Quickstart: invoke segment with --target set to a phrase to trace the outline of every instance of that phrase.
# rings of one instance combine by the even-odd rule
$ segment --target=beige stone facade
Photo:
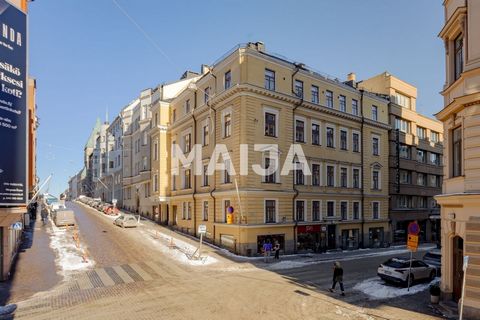
[[[304,66],[267,54],[262,43],[251,43],[232,51],[203,73],[202,77],[171,102],[170,142],[178,145],[187,157],[194,144],[202,144],[202,168],[213,158],[215,145],[224,144],[231,158],[230,164],[237,173],[229,175],[222,171],[216,171],[211,175],[194,175],[195,167],[179,168],[179,176],[171,175],[170,224],[183,231],[195,235],[199,224],[207,225],[207,239],[243,255],[258,254],[264,241],[278,241],[285,253],[337,248],[356,248],[360,246],[379,246],[389,239],[388,204],[388,101],[376,95],[361,91],[352,86],[312,71]],[[294,144],[301,145],[314,176],[295,175],[293,170],[286,175],[278,174],[268,180],[252,171],[252,164],[264,166],[270,146],[265,146],[258,151],[254,150],[254,144],[269,144],[278,145],[277,155],[280,167],[284,166],[290,147]],[[248,159],[240,155],[240,144],[248,144]],[[233,223],[227,223],[227,207],[234,207]],[[248,163],[248,175],[240,175],[240,167]],[[220,155],[218,163],[224,161]]]
[[[389,191],[390,197],[389,208],[392,230],[392,242],[406,244],[408,224],[412,221],[417,221],[421,227],[420,241],[440,241],[440,214],[438,206],[433,197],[441,193],[442,176],[443,138],[443,126],[441,122],[419,114],[416,110],[417,89],[410,84],[388,73],[384,72],[376,76],[360,82],[359,87],[383,95],[389,99],[389,122],[392,128],[389,135]]]
[[[464,315],[466,319],[480,319],[480,169],[478,165],[480,158],[480,11],[480,2],[475,0],[445,0],[444,4],[445,10],[445,24],[439,35],[445,41],[446,57],[446,82],[442,92],[444,99],[444,108],[437,114],[437,118],[443,122],[445,135],[444,152],[444,173],[443,194],[435,198],[441,206],[442,230],[442,275],[441,288],[445,299],[460,300],[463,277],[462,265],[464,256],[469,256],[470,260],[465,278]]]

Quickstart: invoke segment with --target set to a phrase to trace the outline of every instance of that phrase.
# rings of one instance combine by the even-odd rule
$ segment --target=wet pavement
[[[48,290],[52,288],[62,280],[60,276],[56,273],[55,255],[49,244],[49,236],[47,233],[48,224],[44,226],[38,213],[38,218],[30,223],[30,227],[24,234],[24,238],[16,260],[10,280],[4,282],[0,282],[0,305],[17,302],[25,299],[39,292]]]

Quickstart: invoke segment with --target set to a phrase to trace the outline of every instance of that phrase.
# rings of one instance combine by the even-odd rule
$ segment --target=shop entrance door
[[[336,225],[328,225],[327,228],[328,241],[327,243],[328,249],[335,249],[336,247]]]

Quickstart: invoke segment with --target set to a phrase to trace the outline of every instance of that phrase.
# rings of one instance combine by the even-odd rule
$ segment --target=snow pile
[[[405,286],[405,288],[387,284],[379,278],[376,277],[374,278],[367,279],[355,285],[354,290],[360,291],[366,294],[375,300],[393,298],[402,296],[415,294],[423,291],[427,289],[431,284],[439,280],[436,279],[429,283],[417,284],[411,287],[409,291]]]
[[[85,249],[82,246],[78,249],[73,238],[73,230],[68,230],[65,228],[59,228],[52,223],[51,228],[47,231],[50,236],[50,246],[56,254],[56,259],[55,261],[57,266],[60,270],[61,275],[65,276],[76,271],[79,271],[93,267],[95,263],[90,257],[87,257],[87,262],[84,262],[83,255]]]
[[[275,262],[271,264],[266,266],[265,269],[272,270],[281,270],[286,269],[297,268],[305,266],[309,264],[309,263],[303,260],[284,260],[279,262]],[[273,257],[270,257],[269,261],[272,261]]]
[[[197,250],[197,248],[181,240],[174,238],[173,239],[169,236],[161,232],[150,230],[146,231],[142,230],[139,230],[142,234],[154,244],[157,249],[171,258],[181,263],[193,266],[199,266],[210,265],[218,262],[218,260],[212,257],[210,257],[202,253],[202,259],[196,259],[192,258],[193,253]],[[173,245],[171,245],[170,241],[173,241]]]

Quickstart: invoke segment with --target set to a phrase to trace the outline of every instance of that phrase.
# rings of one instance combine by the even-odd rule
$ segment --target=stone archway
[[[452,274],[453,288],[452,297],[454,301],[458,302],[461,297],[462,286],[463,278],[463,238],[457,235],[452,240]]]

